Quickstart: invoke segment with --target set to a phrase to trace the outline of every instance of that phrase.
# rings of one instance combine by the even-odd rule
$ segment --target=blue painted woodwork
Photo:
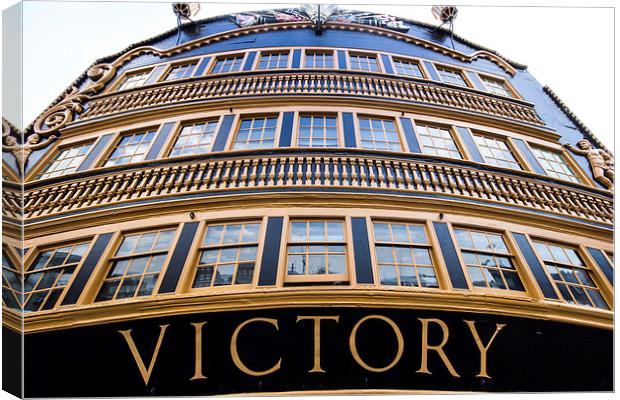
[[[147,85],[155,83],[159,80],[163,73],[167,68],[169,66],[166,64],[165,64],[155,67],[144,84],[145,85]]]
[[[184,224],[166,270],[157,293],[175,293],[179,280],[187,259],[189,255],[191,246],[193,242],[198,226],[198,222],[189,222]]]
[[[90,169],[94,167],[94,163],[101,153],[105,151],[107,147],[110,143],[112,138],[113,138],[114,134],[107,134],[100,137],[98,141],[93,146],[88,154],[76,171],[85,171]]]
[[[211,59],[211,57],[207,57],[203,58],[198,66],[194,72],[193,76],[196,76],[194,77],[205,75],[206,71],[206,69]]]
[[[472,160],[483,163],[485,162],[483,157],[480,152],[471,134],[467,128],[461,127],[457,127],[457,130],[463,142],[466,145]]]
[[[345,147],[354,148],[356,147],[355,128],[353,117],[353,113],[344,112],[346,113],[342,113],[342,118],[345,146]]]
[[[373,284],[374,280],[371,257],[368,231],[365,217],[353,217],[351,220],[353,251],[355,263],[356,281],[359,284]]]
[[[294,116],[294,112],[285,112],[283,114],[281,128],[280,132],[279,147],[290,147],[291,145],[293,125]]]
[[[529,241],[525,235],[520,233],[511,233],[516,242],[528,266],[532,272],[538,285],[542,292],[545,298],[552,299],[559,299],[547,275],[544,270],[544,268],[536,256],[532,247]]]
[[[469,81],[473,84],[475,88],[483,91],[487,91],[487,90],[483,83],[480,79],[477,74],[471,71],[467,70],[465,72]]]
[[[521,139],[512,138],[520,154],[526,159],[528,163],[533,169],[536,172],[543,175],[547,175],[545,171],[527,144]]]
[[[264,246],[262,254],[260,271],[258,281],[258,286],[272,286],[276,284],[279,261],[279,254],[280,250],[283,225],[283,217],[268,217],[267,226],[264,241],[263,239]]]
[[[295,49],[293,52],[292,63],[291,68],[297,69],[295,68],[300,68],[301,56],[301,49]]]
[[[153,144],[146,155],[145,160],[149,160],[158,159],[160,151],[167,141],[172,131],[172,129],[175,123],[171,122],[165,124],[160,128],[158,133]]]
[[[601,250],[596,248],[588,247],[587,250],[604,274],[606,278],[613,287],[614,284],[614,269]]]
[[[406,117],[401,117],[400,119],[404,132],[405,137],[410,151],[412,153],[420,154],[422,151],[419,143],[415,134],[414,128],[411,119]]]
[[[257,54],[257,52],[253,51],[252,51],[248,53],[246,57],[245,63],[242,70],[244,71],[248,71],[252,70],[252,67]],[[246,47],[242,47],[240,48],[244,48]]]
[[[458,257],[456,248],[449,231],[448,225],[446,223],[434,221],[433,225],[448,273],[452,287],[456,289],[469,289],[468,284],[463,271],[463,267]]]
[[[224,116],[214,142],[213,146],[212,151],[224,151],[232,125],[235,116],[233,114],[229,114]]]
[[[388,55],[384,54],[381,54],[383,64],[385,68],[385,72],[389,74],[393,74],[395,73],[394,69],[392,65],[391,59]]]

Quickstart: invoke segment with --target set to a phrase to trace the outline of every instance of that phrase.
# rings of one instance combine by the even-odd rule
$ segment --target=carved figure
[[[8,131],[3,131],[3,143],[2,145],[3,151],[10,151],[15,157],[21,168],[24,168],[30,154],[34,151],[45,147],[58,137],[54,135],[51,135],[41,142],[39,134],[33,134],[28,137],[23,145],[20,144],[16,138],[10,135]]]
[[[613,190],[614,182],[614,158],[604,150],[594,148],[588,140],[580,140],[577,144],[577,149],[568,143],[564,145],[567,148],[574,153],[586,157],[590,165],[595,179],[605,186],[608,190]]]

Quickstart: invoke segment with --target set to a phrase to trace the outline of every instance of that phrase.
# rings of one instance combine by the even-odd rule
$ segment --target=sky
[[[525,6],[523,2],[517,7],[483,6],[487,1],[479,0],[480,6],[458,6],[458,16],[455,22],[455,33],[472,41],[493,49],[510,59],[527,65],[530,72],[541,84],[550,86],[572,110],[606,145],[613,147],[614,77],[614,10],[609,7],[610,1],[592,1],[589,8],[566,7],[576,1],[546,2],[542,4],[563,4],[555,7]],[[133,43],[158,34],[176,26],[176,21],[169,2],[67,1],[28,1],[24,2],[23,58],[24,62],[24,95],[23,124],[27,125],[84,71],[95,59],[118,52]],[[415,1],[401,2],[391,0],[389,4],[375,5],[370,1],[357,0],[336,3],[346,8],[374,11],[436,24],[431,12],[431,5],[408,6]],[[203,2],[197,19],[239,11],[294,6],[300,3],[247,1],[242,3],[230,2]],[[331,3],[326,0],[313,3]],[[514,1],[501,4],[519,4]]]

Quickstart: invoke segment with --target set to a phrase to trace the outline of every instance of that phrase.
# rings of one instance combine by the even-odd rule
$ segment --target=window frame
[[[292,58],[293,48],[267,48],[263,49],[257,50],[258,56],[256,56],[251,70],[257,72],[262,72],[260,71],[269,72],[287,70],[291,69],[292,62]],[[282,68],[275,68],[259,69],[261,59],[267,54],[274,54],[276,53],[283,54],[287,54],[287,65]]]
[[[372,109],[373,113],[361,112],[355,112],[354,115],[355,135],[356,149],[364,151],[371,151],[396,153],[410,152],[405,136],[404,138],[404,131],[401,125],[400,120],[397,115],[378,112],[374,112]],[[393,121],[400,144],[400,149],[398,150],[369,149],[362,146],[362,140],[360,122],[360,118],[388,120]]]
[[[548,145],[527,141],[527,145],[532,153],[533,157],[544,172],[544,174],[537,173],[539,175],[548,178],[557,180],[564,183],[587,185],[596,187],[596,184],[592,180],[581,168],[570,154],[563,148],[555,148]],[[533,150],[540,149],[549,152],[559,154],[573,172],[577,182],[574,182],[570,180],[549,175],[547,170],[539,160],[539,158]]]
[[[296,286],[300,285],[302,286],[315,284],[319,287],[324,287],[325,283],[347,282],[346,287],[352,287],[356,285],[355,280],[352,240],[352,235],[350,221],[350,216],[346,214],[331,215],[327,214],[305,214],[289,213],[283,222],[282,236],[278,266],[279,272],[277,282],[278,287]],[[307,245],[310,243],[319,243],[318,241],[310,242],[290,242],[291,226],[291,222],[303,222],[309,222],[315,221],[326,222],[342,222],[344,241],[340,242],[329,242],[325,241],[321,242],[327,246],[331,243],[343,244],[345,248],[345,274],[309,274],[288,276],[288,248],[290,243],[303,243]]]
[[[253,112],[245,113],[241,112],[235,115],[235,119],[231,126],[231,130],[229,133],[224,151],[258,151],[279,148],[279,144],[281,129],[283,112],[277,111],[269,112],[268,110],[263,112]],[[234,148],[241,124],[244,119],[266,118],[270,118],[272,117],[276,117],[276,122],[274,139],[274,143],[273,147],[261,147],[253,149],[234,149]]]
[[[604,282],[604,278],[596,265],[592,262],[583,245],[574,246],[547,237],[527,235],[530,243],[533,253],[539,262],[558,299],[545,298],[545,301],[581,309],[593,310],[605,312],[614,312],[613,291],[611,294]],[[576,303],[569,303],[565,301],[554,279],[548,270],[547,264],[536,248],[535,242],[541,242],[547,245],[553,245],[574,250],[582,262],[584,267],[575,266],[571,264],[560,263],[551,261],[554,265],[565,265],[572,269],[580,269],[588,271],[588,274],[606,305],[606,309],[595,306],[588,306]],[[578,284],[581,288],[585,286]]]
[[[154,138],[145,152],[145,157],[146,157],[154,145],[161,130],[163,124],[158,125],[149,125],[124,131],[115,132],[114,136],[110,142],[98,157],[98,159],[94,165],[93,169],[96,168],[112,168],[120,166],[135,165],[144,162],[153,161],[151,160],[144,160],[108,166],[105,165],[110,156],[117,147],[123,137],[131,135],[153,131],[155,132]]]
[[[159,154],[163,154],[162,158],[169,159],[175,159],[185,157],[193,157],[213,153],[213,147],[223,120],[223,115],[210,114],[205,116],[182,120],[177,120],[174,125],[171,131],[172,133],[162,148]],[[172,156],[171,153],[174,149],[174,147],[184,127],[188,125],[192,125],[202,123],[215,122],[216,122],[215,130],[214,134],[213,141],[208,152],[204,153],[196,153]]]
[[[423,119],[411,118],[413,125],[415,135],[420,147],[421,154],[432,157],[437,157],[448,160],[458,160],[473,161],[473,160],[466,145],[462,140],[455,126],[447,123],[428,121]],[[424,152],[425,145],[422,142],[421,135],[419,129],[420,125],[439,129],[443,129],[448,131],[461,156],[461,159],[429,153]]]
[[[475,87],[467,75],[465,69],[458,67],[446,64],[440,63],[433,63],[440,81],[442,83],[449,85],[453,87],[474,89]],[[440,70],[446,70],[457,73],[463,78],[465,85],[460,85],[445,81],[440,72]]]
[[[300,64],[300,69],[313,70],[323,71],[326,70],[338,70],[338,59],[336,54],[336,49],[328,48],[315,48],[309,47],[311,48],[303,48],[301,53],[302,53]],[[333,66],[331,68],[325,67],[307,67],[306,62],[308,55],[307,53],[317,53],[330,54],[332,57],[332,62]]]
[[[424,64],[421,60],[413,58],[406,57],[402,57],[398,55],[390,54],[390,60],[391,58],[392,66],[394,71],[393,75],[406,78],[413,79],[420,79],[429,80],[429,73],[425,68]],[[397,70],[396,63],[398,61],[408,63],[415,64],[417,65],[423,77],[418,77],[406,75],[399,74]]]
[[[63,177],[78,173],[77,169],[83,164],[85,160],[93,151],[98,141],[98,138],[81,138],[77,141],[71,142],[56,141],[43,156],[33,167],[30,171],[26,172],[24,181],[46,181],[47,179],[51,179]],[[59,152],[71,147],[81,146],[90,142],[91,146],[87,153],[85,153],[84,158],[75,171],[69,174],[60,175],[52,178],[39,178],[45,169],[54,159]]]
[[[296,110],[293,123],[294,124],[293,129],[291,143],[291,148],[310,149],[335,149],[344,147],[343,130],[341,124],[341,113],[337,111],[330,111]],[[310,146],[299,147],[300,124],[302,116],[319,116],[334,117],[336,121],[337,147],[333,147],[319,146],[320,147]]]
[[[201,62],[202,58],[197,58],[189,58],[166,63],[166,66],[162,72],[154,83],[164,83],[179,82],[193,78],[196,71]],[[190,76],[176,79],[166,80],[167,77],[173,69],[180,66],[190,65],[195,64]]]
[[[522,258],[518,247],[513,241],[508,231],[485,226],[481,226],[464,223],[453,223],[448,223],[451,240],[453,241],[459,262],[470,292],[478,294],[491,294],[495,296],[500,294],[505,297],[524,298],[537,298],[537,293],[536,289],[533,285],[534,279]],[[461,229],[489,234],[500,235],[504,242],[509,252],[507,257],[513,261],[515,268],[514,270],[517,274],[524,289],[523,291],[514,290],[507,288],[506,289],[474,286],[468,271],[467,270],[467,265],[462,254],[462,250],[457,240],[456,233],[456,229]],[[467,249],[464,251],[478,251],[475,249]],[[503,253],[496,253],[502,255],[506,255]]]
[[[414,291],[433,291],[444,290],[449,287],[446,283],[448,278],[444,273],[444,268],[443,259],[437,252],[439,249],[439,245],[430,226],[431,218],[421,219],[399,218],[375,216],[370,215],[367,222],[368,226],[368,238],[370,245],[373,274],[375,283],[378,288]],[[437,282],[438,287],[415,286],[391,285],[385,285],[381,284],[379,268],[379,263],[376,250],[377,244],[375,237],[375,232],[374,223],[403,224],[422,225],[429,244],[418,244],[414,243],[406,244],[402,243],[405,248],[422,247],[427,249],[429,253]],[[389,242],[380,242],[379,244],[387,244]],[[392,242],[393,245],[398,242]]]
[[[259,214],[250,214],[246,217],[241,215],[202,220],[195,234],[190,251],[190,256],[187,257],[183,272],[180,279],[181,283],[181,293],[203,294],[210,293],[237,291],[246,291],[249,289],[255,289],[258,285],[265,239],[267,221],[267,217]],[[198,287],[194,288],[193,285],[200,263],[201,252],[206,248],[203,244],[203,242],[209,226],[242,224],[245,223],[255,223],[259,224],[257,248],[255,264],[251,283],[245,284],[222,285],[206,287]],[[229,245],[219,246],[216,248],[237,247],[243,247],[236,243]]]
[[[470,129],[470,132],[475,145],[483,159],[485,164],[499,168],[503,168],[512,171],[523,171],[530,172],[531,170],[527,162],[520,153],[517,148],[514,144],[511,137],[506,136],[502,136],[484,131]],[[493,164],[489,164],[481,150],[479,145],[476,141],[475,136],[480,136],[495,140],[504,142],[514,158],[516,163],[520,166],[520,169],[516,169],[508,167],[498,166]]]
[[[385,68],[382,62],[381,58],[381,53],[377,52],[376,53],[365,51],[360,51],[353,49],[346,49],[347,70],[356,72],[360,73],[364,73],[379,74],[385,73]],[[374,57],[376,61],[378,70],[376,71],[357,69],[352,69],[352,56]]]
[[[232,74],[242,72],[246,61],[248,56],[247,50],[242,52],[230,52],[218,54],[213,56],[213,59],[209,61],[208,69],[206,69],[206,73],[200,76],[218,76],[228,74]],[[217,64],[218,61],[223,59],[236,57],[237,56],[241,56],[240,66],[238,71],[220,72],[213,72],[213,70]]]
[[[67,246],[75,246],[81,244],[86,244],[87,246],[83,256],[78,264],[76,265],[71,277],[67,282],[58,298],[54,307],[47,310],[41,310],[29,312],[25,314],[37,314],[45,312],[52,312],[59,309],[74,306],[72,305],[61,305],[67,293],[67,289],[71,287],[77,275],[78,275],[96,240],[96,234],[89,236],[83,236],[55,242],[46,243],[41,245],[37,245],[28,251],[27,255],[24,255],[22,276],[23,278],[22,291],[25,287],[26,272],[30,269],[40,254],[46,251],[58,249]],[[24,290],[22,309],[23,311],[27,298]],[[53,291],[53,286],[49,288],[49,292]],[[85,287],[83,291],[87,291]]]
[[[110,240],[106,253],[102,255],[97,267],[98,273],[89,279],[93,282],[82,291],[87,293],[87,297],[82,304],[88,304],[106,306],[137,301],[143,301],[151,299],[160,294],[158,292],[171,260],[172,255],[178,243],[179,237],[182,230],[183,223],[175,224],[158,225],[140,228],[132,228],[116,231],[114,237]],[[174,234],[161,270],[159,271],[157,280],[150,295],[142,296],[136,296],[118,299],[114,299],[98,301],[96,300],[103,286],[115,260],[136,258],[146,254],[154,254],[163,253],[163,251],[145,252],[122,256],[116,256],[125,237],[139,234],[164,231],[165,230],[173,230]],[[136,287],[136,293],[140,289]]]
[[[2,291],[7,290],[20,307],[18,308],[13,308],[5,304],[4,299],[4,295],[3,293],[2,305],[4,309],[19,313],[23,317],[22,310],[23,312],[23,305],[22,303],[24,299],[23,293],[24,283],[24,279],[23,266],[19,257],[13,249],[7,244],[2,245],[3,258],[5,258],[13,265],[7,266],[2,265],[3,272],[2,281]],[[21,285],[20,284],[19,290],[15,290],[11,284],[5,285],[4,268],[19,276]]]
[[[148,66],[124,71],[114,82],[106,93],[111,93],[124,92],[141,88],[145,87],[146,83],[152,75],[158,65],[150,65]],[[130,88],[120,88],[124,83],[128,77],[128,76],[142,74],[140,73],[148,71],[145,81],[142,85]]]
[[[483,73],[475,71],[477,74],[483,86],[488,93],[506,98],[521,100],[522,98],[512,85],[508,80],[501,77],[496,76]],[[503,94],[496,93],[488,89],[487,82],[486,84],[485,79],[494,80],[501,83],[510,94],[510,97]]]

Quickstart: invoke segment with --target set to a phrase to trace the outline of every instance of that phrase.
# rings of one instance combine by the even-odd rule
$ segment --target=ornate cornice
[[[45,111],[36,119],[32,127],[28,127],[25,131],[36,133],[43,136],[48,136],[59,131],[81,114],[90,97],[98,93],[104,88],[106,83],[114,77],[118,69],[131,60],[141,55],[148,54],[160,57],[169,57],[209,44],[250,34],[292,29],[312,29],[312,22],[302,21],[253,26],[215,34],[193,40],[165,50],[150,46],[140,46],[123,53],[112,62],[96,64],[90,67],[86,74],[91,82],[82,90],[77,89],[78,82],[69,88]],[[479,58],[485,58],[495,63],[513,76],[517,71],[509,63],[497,55],[481,49],[469,55],[429,41],[387,29],[352,23],[329,22],[324,25],[326,29],[332,29],[347,30],[371,33],[403,41],[430,49],[464,62],[471,62]]]
[[[570,109],[549,86],[544,86],[543,90],[577,127],[587,138],[596,144],[600,148],[604,150],[610,154],[613,154],[594,134]]]

